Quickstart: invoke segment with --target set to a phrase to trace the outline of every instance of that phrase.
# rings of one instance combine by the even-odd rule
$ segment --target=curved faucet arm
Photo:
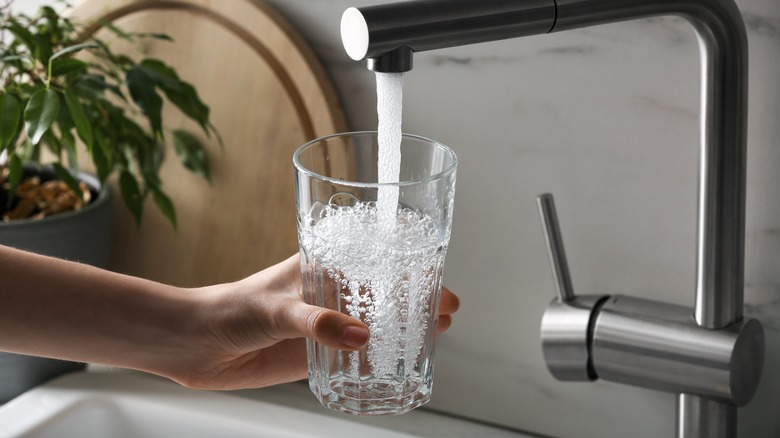
[[[348,53],[354,60],[369,59],[369,69],[390,72],[411,70],[414,52],[579,28],[652,16],[675,15],[684,17],[693,25],[699,38],[702,68],[701,81],[701,154],[699,185],[696,293],[695,316],[698,323],[706,328],[722,328],[742,319],[744,271],[744,234],[747,90],[747,38],[741,15],[733,0],[418,0],[347,9],[342,20],[342,37]]]
[[[744,256],[744,241],[748,57],[746,33],[740,12],[732,0],[556,0],[557,18],[553,32],[649,16],[676,15],[686,18],[695,28],[700,44],[701,68],[701,153],[700,157],[695,318],[700,325],[707,328],[723,328],[741,319],[743,310]]]

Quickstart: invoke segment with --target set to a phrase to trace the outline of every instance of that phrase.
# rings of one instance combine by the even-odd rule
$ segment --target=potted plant
[[[0,149],[0,243],[32,251],[104,266],[108,258],[110,193],[105,184],[109,178],[116,178],[123,201],[139,226],[145,199],[149,196],[175,229],[177,221],[173,203],[164,191],[159,174],[166,139],[170,139],[185,168],[210,180],[208,163],[203,146],[187,131],[166,129],[161,118],[164,99],[199,125],[206,134],[221,139],[209,119],[209,109],[200,99],[194,87],[180,78],[175,70],[161,60],[148,58],[137,61],[127,55],[114,53],[108,43],[94,36],[82,37],[82,28],[51,6],[43,6],[35,17],[13,12],[10,1],[0,6]],[[74,365],[62,362],[2,354],[0,358],[0,403]],[[164,34],[126,33],[109,23],[102,23],[118,39],[135,43],[147,38],[171,39]],[[97,175],[89,175],[79,171],[78,160],[91,162]]]

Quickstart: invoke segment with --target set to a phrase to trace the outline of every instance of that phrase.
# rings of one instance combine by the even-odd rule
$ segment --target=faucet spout
[[[410,70],[412,53],[545,33],[552,31],[556,16],[555,0],[418,0],[359,8],[348,8],[343,15],[341,23],[342,41],[349,56],[356,61],[368,59],[369,70],[381,72],[402,72]],[[398,60],[398,48],[407,48],[402,61],[392,61],[391,56]]]

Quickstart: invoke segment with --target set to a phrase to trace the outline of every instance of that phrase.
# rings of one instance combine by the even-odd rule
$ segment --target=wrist
[[[163,290],[156,293],[154,300],[149,300],[148,313],[143,319],[143,327],[140,327],[135,338],[140,353],[137,357],[138,362],[131,367],[166,377],[186,385],[192,370],[200,366],[201,356],[206,346],[208,338],[206,317],[210,314],[211,300],[206,289],[193,289],[168,286],[162,286]]]

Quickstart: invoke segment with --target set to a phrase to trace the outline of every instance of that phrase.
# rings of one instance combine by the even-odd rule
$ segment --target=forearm
[[[165,359],[176,355],[176,348],[186,349],[184,339],[191,340],[198,312],[196,302],[188,296],[189,291],[133,277],[126,276],[84,265],[35,255],[0,246],[0,350],[72,360],[108,364],[160,373],[165,366]]]
[[[307,372],[305,338],[313,339],[332,348],[355,351],[367,344],[369,332],[363,323],[343,313],[305,304],[301,289],[300,259],[295,256],[241,280],[194,289],[177,288],[84,265],[31,254],[0,246],[0,351],[5,351],[132,368],[165,376],[192,388],[233,389],[265,386],[304,378]]]

